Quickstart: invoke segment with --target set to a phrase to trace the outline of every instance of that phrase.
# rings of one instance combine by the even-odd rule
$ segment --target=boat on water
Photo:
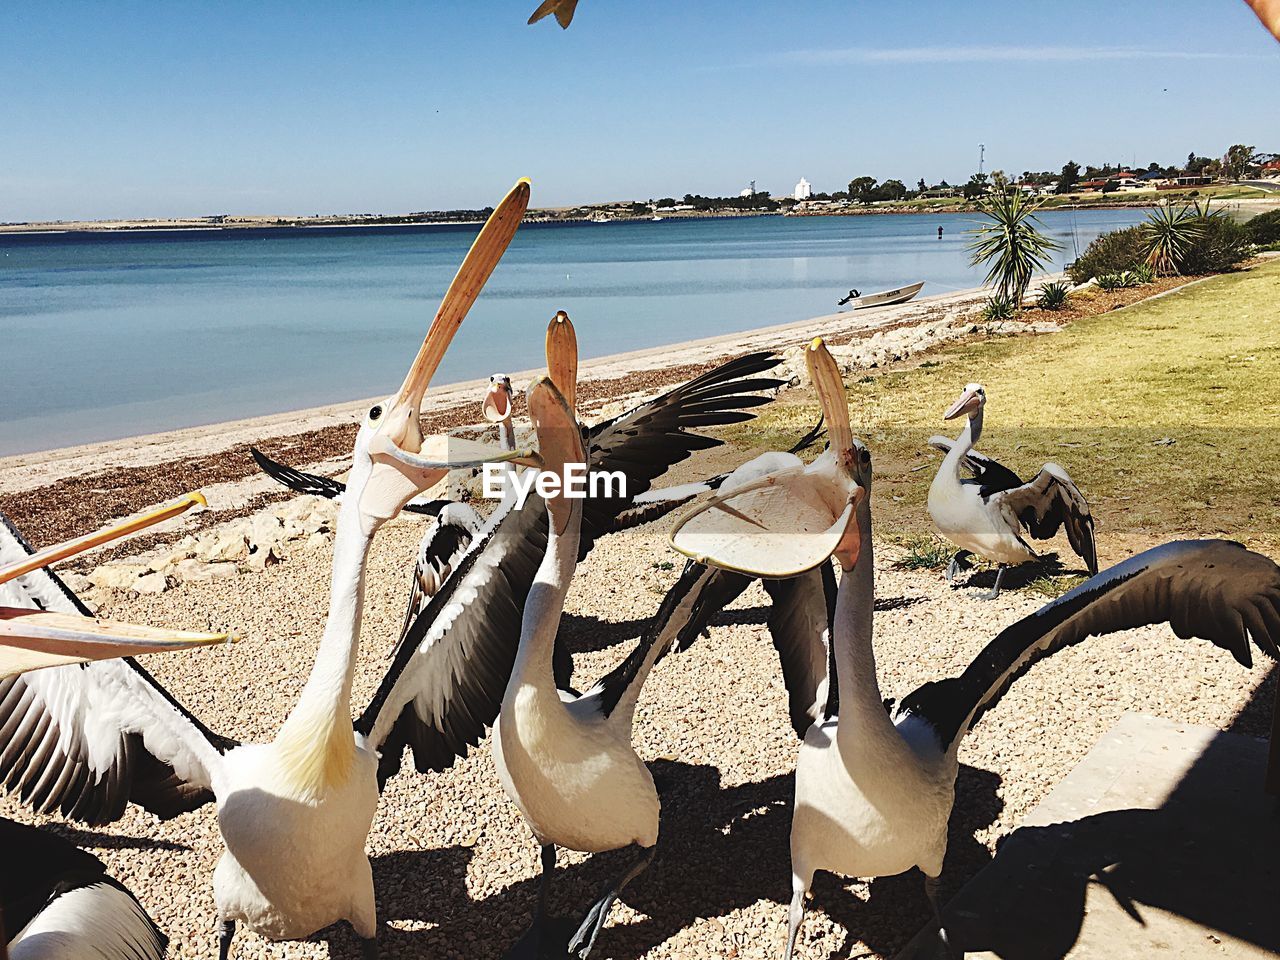
[[[849,295],[838,301],[837,306],[852,310],[891,305],[907,302],[915,297],[920,292],[926,281],[921,281],[893,289],[862,295],[855,289],[850,291]]]

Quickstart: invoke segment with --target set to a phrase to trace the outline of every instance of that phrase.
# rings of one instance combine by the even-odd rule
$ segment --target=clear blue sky
[[[32,3],[7,3],[0,35],[0,220],[257,213],[400,211],[489,204],[520,174],[533,177],[535,205],[694,193],[732,194],[754,177],[762,190],[787,191],[802,174],[823,190],[838,190],[853,176],[962,180],[976,168],[978,142],[987,146],[987,169],[1055,169],[1065,161],[1179,162],[1191,150],[1214,157],[1237,141],[1280,152],[1280,50],[1240,0],[1149,0],[1145,3],[901,2],[894,0],[582,0],[572,28],[524,24],[536,0],[378,2]]]

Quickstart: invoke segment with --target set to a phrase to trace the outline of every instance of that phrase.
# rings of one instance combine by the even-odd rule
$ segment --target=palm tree
[[[1049,254],[1062,246],[1041,232],[1042,224],[1035,215],[1041,203],[1016,190],[997,190],[979,202],[979,212],[988,219],[973,231],[975,238],[969,245],[972,265],[990,264],[985,283],[997,285],[997,298],[1011,303],[1015,308],[1021,303],[1034,272],[1045,269]]]
[[[1203,208],[1195,205],[1177,205],[1168,204],[1155,207],[1143,225],[1143,232],[1147,247],[1146,261],[1158,275],[1175,275],[1179,273],[1183,259],[1203,233],[1205,220],[1216,214],[1210,214],[1207,203]]]

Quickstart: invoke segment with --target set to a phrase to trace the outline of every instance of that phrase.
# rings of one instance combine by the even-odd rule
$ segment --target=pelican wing
[[[345,484],[333,479],[300,471],[292,467],[269,458],[255,447],[250,447],[251,454],[260,469],[281,484],[304,495],[312,495],[337,500],[345,491]]]
[[[986,498],[1001,491],[1013,489],[1023,485],[1023,481],[1016,473],[995,460],[975,450],[971,450],[962,460],[963,466],[973,474],[972,482],[977,484],[982,497]],[[950,438],[934,436],[929,439],[929,444],[944,453],[949,453],[955,443]]]
[[[234,741],[213,734],[189,713],[131,657],[49,668],[0,680],[0,784],[39,813],[59,811],[65,816],[96,825],[117,820],[131,801],[166,819],[212,801],[211,771]],[[55,574],[42,568],[0,586],[0,604],[89,616],[89,612]],[[34,550],[0,513],[0,562],[20,559]]]
[[[837,585],[832,564],[828,562],[797,577],[779,580],[763,579],[761,584],[773,602],[767,624],[779,656],[785,685],[788,692],[790,718],[797,735],[802,738],[812,724],[834,716],[839,712],[836,685],[828,680],[835,672],[831,657],[830,641],[837,593]]]
[[[1252,666],[1249,638],[1269,657],[1280,658],[1280,568],[1270,559],[1227,540],[1174,541],[1136,555],[1095,576],[1029,616],[1009,626],[993,639],[959,677],[928,683],[903,699],[896,718],[916,717],[932,728],[944,750],[953,747],[979,718],[996,703],[1013,682],[1039,660],[1089,637],[1167,621],[1179,638],[1201,637],[1229,651],[1242,666]]]
[[[536,9],[527,22],[529,24],[535,23],[549,15],[553,14],[562,29],[567,29],[573,18],[578,0],[545,0],[542,4]]]
[[[105,865],[96,857],[51,832],[0,818],[0,848],[5,851],[8,863],[22,866],[0,872],[0,915],[14,939],[11,944],[15,956],[28,956],[30,947],[39,955],[94,957],[107,960],[163,960],[168,940],[125,886],[107,875]]]
[[[379,770],[380,784],[399,771],[404,747],[412,747],[416,768],[421,772],[444,770],[482,739],[498,712],[518,647],[523,607],[547,543],[547,517],[544,500],[531,496],[522,508],[497,511],[454,565],[451,575],[411,623],[380,686],[355,727],[381,755]]]
[[[1035,539],[1051,539],[1063,525],[1073,549],[1084,562],[1092,575],[1098,572],[1093,520],[1088,503],[1064,469],[1055,463],[1047,463],[1033,480],[1020,486],[991,495],[989,501],[1002,509],[1010,511]]]
[[[441,513],[420,541],[418,555],[411,580],[409,596],[405,616],[395,650],[402,645],[414,621],[438,591],[471,543],[482,524],[474,510],[464,504],[453,504]]]

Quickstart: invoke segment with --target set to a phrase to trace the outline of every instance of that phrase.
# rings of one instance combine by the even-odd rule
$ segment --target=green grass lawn
[[[909,369],[872,370],[850,375],[848,389],[853,429],[868,441],[876,468],[874,493],[881,533],[904,539],[930,530],[925,497],[940,457],[926,445],[930,434],[957,435],[960,425],[940,418],[967,381],[983,382],[988,398],[981,449],[1029,479],[1047,459],[1063,464],[1090,500],[1097,523],[1100,554],[1110,563],[1139,548],[1177,536],[1228,536],[1275,554],[1280,547],[1280,262],[1274,261],[1243,272],[1209,279],[1156,300],[1078,321],[1056,334],[979,341],[932,351]],[[730,436],[741,447],[785,449],[817,414],[812,392],[794,390]]]

